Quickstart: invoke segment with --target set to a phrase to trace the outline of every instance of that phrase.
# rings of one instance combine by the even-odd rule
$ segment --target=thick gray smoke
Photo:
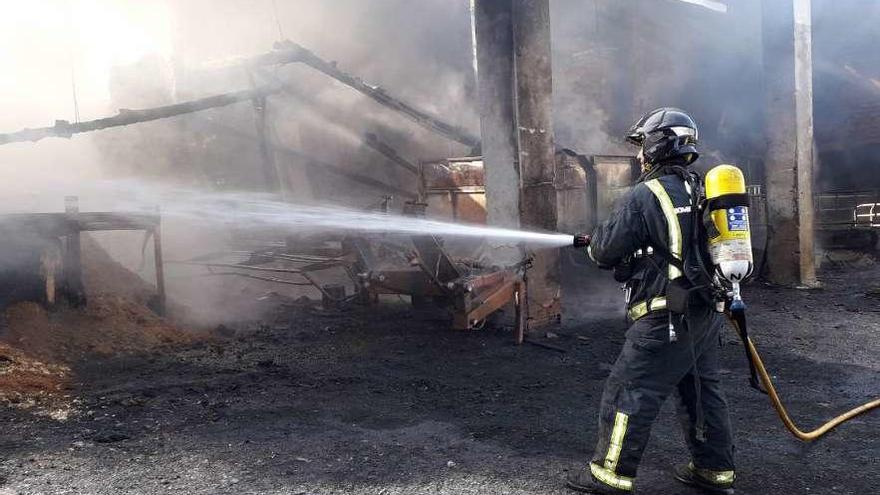
[[[23,2],[0,27],[30,26],[2,45],[2,102],[8,111],[0,118],[4,130],[50,125],[55,118],[74,120],[73,89],[77,87],[79,112],[84,120],[112,114],[119,108],[141,108],[245,89],[277,79],[290,85],[294,94],[269,95],[265,109],[267,132],[278,167],[284,170],[288,200],[343,203],[356,208],[378,203],[387,192],[327,172],[327,164],[415,193],[417,179],[364,144],[364,134],[371,133],[412,161],[467,155],[471,150],[425,130],[358,93],[301,64],[278,67],[260,75],[228,64],[236,58],[267,52],[275,42],[287,38],[308,47],[323,58],[402,99],[476,134],[478,130],[468,0],[348,0],[326,1],[160,0],[147,4],[133,1],[70,2],[75,11],[66,13],[62,0]],[[764,135],[763,63],[773,63],[773,55],[762,51],[761,0],[729,0],[727,13],[676,0],[554,0],[551,4],[554,82],[554,124],[558,145],[586,154],[632,154],[620,137],[639,115],[659,106],[678,106],[692,113],[700,125],[704,168],[726,161],[742,166],[750,183],[762,182]],[[101,178],[141,180],[219,191],[262,190],[261,160],[254,104],[247,102],[186,116],[60,140],[0,146],[0,164],[8,207],[20,211],[58,211],[62,196],[77,189],[77,183]],[[862,0],[814,0],[815,105],[817,146],[823,163],[820,188],[877,187],[878,174],[870,173],[877,136],[873,107],[880,92],[880,55],[876,51],[880,5]],[[180,242],[167,237],[171,257],[184,258],[199,254],[198,238]],[[48,179],[66,178],[69,187],[49,189],[44,186]],[[169,232],[194,232],[186,226],[173,225]],[[216,236],[199,233],[216,245]]]
[[[764,104],[764,64],[779,64],[779,54],[765,53],[762,44],[762,29],[782,29],[773,18],[762,24],[761,0],[727,1],[727,14],[678,0],[593,1],[559,0],[553,1],[554,63],[557,138],[560,143],[590,154],[629,151],[618,143],[627,126],[641,114],[659,106],[677,106],[692,113],[700,126],[703,169],[725,161],[742,166],[750,183],[763,182],[763,157],[766,147]],[[822,163],[817,182],[819,191],[879,188],[880,175],[874,173],[876,145],[880,135],[876,125],[876,102],[880,95],[880,52],[874,49],[880,41],[880,32],[876,28],[880,13],[880,3],[861,0],[813,0],[814,119],[818,159]]]
[[[756,0],[726,2],[730,7],[726,14],[691,3],[670,0],[632,0],[626,2],[561,0],[553,2],[554,64],[557,138],[561,145],[571,146],[587,154],[633,154],[634,150],[623,144],[622,139],[630,125],[645,112],[664,106],[681,107],[695,116],[701,131],[702,166],[712,166],[725,161],[736,163],[745,169],[751,182],[758,182],[763,145],[760,130],[762,125],[761,36],[760,3]]]
[[[160,0],[149,3],[121,0],[90,2],[44,0],[20,3],[5,27],[28,26],[3,46],[3,83],[6,113],[0,120],[4,131],[49,125],[56,119],[76,120],[71,94],[76,92],[80,117],[85,120],[113,114],[119,108],[144,108],[250,88],[267,82],[265,77],[239,68],[216,69],[235,58],[268,52],[282,37],[298,42],[346,71],[448,121],[476,132],[479,126],[473,103],[474,76],[470,64],[469,10],[467,2],[429,1],[385,1],[381,2],[304,0],[293,2],[222,0]],[[264,189],[254,106],[246,102],[196,114],[57,140],[10,145],[0,148],[5,212],[60,211],[64,195],[80,193],[83,211],[102,207],[82,184],[106,178],[228,191]],[[293,65],[269,70],[270,75],[293,86],[297,95],[270,95],[266,109],[267,132],[279,167],[288,169],[290,200],[310,200],[362,207],[379,202],[387,192],[325,172],[324,164],[414,192],[418,186],[415,179],[363,144],[363,135],[373,133],[409,160],[467,155],[470,149],[434,135],[350,89],[307,67]],[[166,259],[188,259],[209,250],[228,248],[230,233],[207,228],[198,218],[167,215],[164,222]],[[191,284],[176,267],[169,267],[169,292],[181,302],[223,306],[220,291],[213,300],[194,301],[214,284],[204,279]],[[111,251],[136,270],[140,256],[140,235],[112,236]],[[240,293],[235,283],[224,281],[226,295]],[[141,272],[150,279],[149,266]]]
[[[813,0],[814,108],[817,146],[822,166],[819,171],[818,182],[820,190],[867,190],[880,188],[880,174],[876,173],[878,165],[876,149],[880,136],[877,126],[877,103],[880,99],[880,54],[876,49],[880,40],[880,31],[876,28],[880,15],[880,3],[857,0]]]

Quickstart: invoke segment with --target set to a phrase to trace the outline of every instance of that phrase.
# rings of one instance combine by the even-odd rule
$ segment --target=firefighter
[[[632,494],[638,465],[649,438],[651,426],[668,396],[677,391],[678,413],[692,459],[675,470],[675,479],[709,493],[733,494],[734,477],[733,443],[727,405],[721,389],[719,367],[719,335],[723,317],[709,300],[690,297],[696,286],[687,282],[685,260],[704,255],[695,222],[700,185],[699,177],[689,168],[698,157],[697,145],[698,131],[694,120],[683,111],[664,107],[646,114],[633,126],[626,140],[638,146],[642,173],[638,182],[616,207],[609,219],[597,227],[588,240],[588,254],[600,267],[613,269],[617,280],[625,283],[626,311],[629,325],[624,345],[605,384],[599,411],[598,442],[590,464],[567,475],[567,486],[576,491],[599,494]],[[670,310],[673,300],[669,287],[682,287],[690,302],[685,309]]]

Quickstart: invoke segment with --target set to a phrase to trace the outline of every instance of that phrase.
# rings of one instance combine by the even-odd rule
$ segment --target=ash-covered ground
[[[453,332],[441,315],[415,311],[403,303],[383,305],[379,311],[325,312],[308,305],[279,305],[276,318],[260,322],[231,322],[210,338],[137,353],[81,359],[72,365],[67,395],[73,410],[61,418],[18,407],[0,407],[0,465],[7,480],[0,493],[155,494],[333,494],[568,494],[561,482],[567,469],[583,468],[592,450],[601,385],[622,343],[625,323],[617,306],[620,296],[608,273],[566,269],[567,315],[563,328],[535,339],[565,349],[564,353],[530,345],[514,346],[509,330]],[[880,267],[863,263],[823,270],[824,290],[808,291],[751,285],[746,289],[754,337],[794,418],[806,429],[880,394],[877,334],[880,330]],[[880,487],[880,411],[858,418],[814,444],[802,444],[785,431],[765,397],[748,388],[744,355],[731,329],[724,336],[723,361],[737,444],[740,494],[868,494]],[[672,465],[688,460],[671,402],[656,424],[637,483],[644,494],[695,494],[675,483],[668,472]]]

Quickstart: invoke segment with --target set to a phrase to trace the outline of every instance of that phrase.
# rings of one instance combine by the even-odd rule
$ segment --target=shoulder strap
[[[668,245],[658,249],[658,246],[653,246],[655,250],[662,253],[665,251],[664,257],[669,262],[668,273],[668,279],[673,280],[682,276],[682,251],[683,238],[681,230],[681,225],[673,202],[659,179],[652,179],[644,183],[658,199],[667,224],[668,232]]]
[[[657,247],[653,246],[654,252],[658,254],[670,265],[676,268],[683,273],[684,267],[684,263],[681,259],[677,258],[664,246]]]
[[[644,184],[654,193],[660,203],[669,227],[669,246],[653,246],[655,253],[659,254],[668,264],[669,268],[667,277],[671,281],[682,276],[686,270],[681,249],[682,245],[681,226],[674,204],[660,181],[654,178]],[[692,239],[693,243],[701,243],[703,238],[698,234],[702,224],[700,217],[700,208],[702,189],[698,176],[683,170],[680,176],[690,187],[691,202]],[[691,258],[696,262],[696,266],[692,266],[688,269],[692,272],[696,270],[699,275],[693,279],[690,275],[686,278],[695,286],[690,290],[701,290],[712,286],[712,277],[704,265],[701,253],[701,246],[694,245]],[[713,299],[711,295],[707,295],[705,299],[710,303]],[[677,243],[671,240],[678,239]]]

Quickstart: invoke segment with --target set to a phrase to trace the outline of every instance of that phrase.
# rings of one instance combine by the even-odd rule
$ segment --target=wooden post
[[[514,330],[515,334],[515,343],[520,346],[524,341],[525,333],[527,329],[528,315],[527,286],[525,274],[522,280],[516,286],[514,294],[515,314]]]
[[[155,269],[157,292],[157,303],[156,312],[161,315],[164,315],[166,310],[166,296],[163,259],[161,240],[161,223],[158,223],[152,231],[154,246],[154,251]]]
[[[45,282],[45,293],[46,305],[50,308],[54,307],[57,301],[57,297],[59,290],[59,282],[57,279],[59,268],[63,268],[61,252],[60,241],[54,240],[52,244],[46,247],[42,253],[40,258],[41,266],[41,273]]]
[[[267,98],[264,94],[252,100],[255,113],[255,123],[261,160],[265,190],[268,192],[277,192],[284,193],[285,188],[282,182],[282,178],[277,166],[274,150],[269,141],[269,127],[267,113]]]
[[[63,265],[66,292],[69,302],[74,306],[82,306],[86,304],[86,298],[85,291],[82,279],[81,246],[80,233],[77,218],[79,212],[78,197],[74,196],[65,196],[65,212],[68,216],[68,222],[76,226],[73,232],[65,236],[65,245]]]

